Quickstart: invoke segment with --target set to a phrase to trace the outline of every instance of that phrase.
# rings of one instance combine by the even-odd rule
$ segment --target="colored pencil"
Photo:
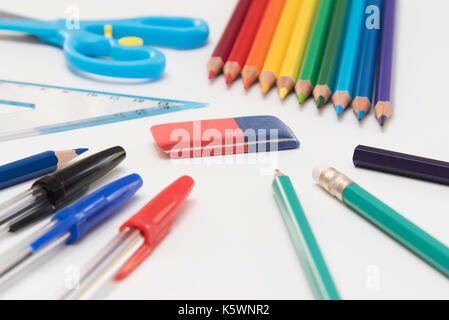
[[[207,64],[208,74],[209,79],[212,79],[222,71],[224,64],[228,59],[235,41],[240,31],[242,25],[252,1],[253,0],[239,0],[239,1],[231,17],[223,34],[212,55]]]
[[[369,169],[401,176],[428,181],[441,184],[449,185],[449,162],[442,161],[386,150],[360,145],[355,148],[353,158],[353,162],[356,167],[361,168]]]
[[[362,30],[365,28],[363,19],[366,7],[366,0],[352,0],[350,11],[349,20],[344,41],[344,45],[337,77],[335,92],[332,99],[337,111],[337,115],[340,116],[349,105],[352,99],[356,75],[358,66],[360,50]]]
[[[67,163],[79,155],[87,151],[89,149],[82,148],[63,151],[48,151],[25,158],[2,166],[0,166],[0,190],[17,184],[26,181],[51,173],[63,167]]]
[[[270,0],[261,23],[255,39],[245,65],[242,71],[242,76],[245,89],[249,88],[250,85],[256,81],[262,69],[266,57],[277,26],[286,0]]]
[[[302,0],[302,4],[297,17],[296,22],[289,46],[283,63],[277,85],[281,99],[282,101],[294,87],[301,69],[310,35],[316,14],[316,10],[320,1],[321,0]]]
[[[367,5],[367,12],[372,8],[376,8],[373,12],[367,14],[373,15],[372,24],[369,29],[367,24],[364,29],[362,35],[362,44],[357,79],[355,85],[354,95],[355,97],[352,104],[353,110],[359,121],[362,121],[365,116],[370,110],[372,105],[373,91],[375,76],[378,48],[380,33],[380,23],[383,10],[383,0],[368,0]]]
[[[319,167],[314,170],[314,177],[317,183],[325,190],[341,201],[347,206],[415,254],[447,277],[449,277],[449,248],[445,245],[420,228],[365,190],[360,186],[344,175],[333,168],[327,167]]]
[[[308,280],[316,299],[323,300],[341,300],[338,293],[314,235],[289,177],[277,170],[275,176],[272,186],[275,194],[275,198],[280,210],[292,242],[296,250],[302,264]]]
[[[395,24],[396,0],[387,0],[384,4],[384,9],[379,57],[378,68],[378,73],[375,97],[375,110],[376,116],[382,128],[386,122],[391,116],[393,112],[391,101],[391,84],[392,74],[393,52],[393,44]]]
[[[297,15],[299,11],[302,0],[287,0],[282,12],[282,14],[278,25],[266,59],[261,73],[259,79],[261,87],[262,93],[266,94],[275,83],[279,75],[284,58],[286,53]]]
[[[299,103],[302,104],[310,95],[316,83],[326,42],[333,9],[334,8],[335,0],[323,0],[320,5],[318,11],[315,23],[310,40],[306,55],[298,81],[295,88]]]
[[[346,18],[349,6],[349,0],[337,0],[334,9],[325,48],[316,86],[314,89],[313,93],[316,104],[319,109],[327,103],[331,97],[334,89],[336,78],[338,73],[343,42],[345,34]]]
[[[224,66],[224,70],[226,82],[229,85],[238,77],[245,63],[259,27],[269,0],[253,0],[239,34],[228,59]]]

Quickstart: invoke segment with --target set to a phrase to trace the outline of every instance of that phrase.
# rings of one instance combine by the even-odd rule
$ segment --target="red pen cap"
[[[145,238],[145,242],[138,250],[124,265],[117,273],[114,278],[117,281],[123,279],[135,269],[152,251],[168,232],[181,206],[190,193],[194,185],[194,180],[189,176],[183,176],[171,184],[162,191],[137,213],[120,227],[120,231],[126,228],[135,229],[139,229]]]

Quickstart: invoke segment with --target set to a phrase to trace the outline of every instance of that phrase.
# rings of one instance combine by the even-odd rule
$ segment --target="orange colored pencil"
[[[243,69],[242,74],[245,89],[247,89],[258,77],[261,72],[277,26],[286,0],[270,0],[253,44],[245,65]]]

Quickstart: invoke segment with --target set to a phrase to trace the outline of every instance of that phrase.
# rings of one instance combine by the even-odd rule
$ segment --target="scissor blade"
[[[14,19],[27,20],[31,20],[31,18],[26,17],[3,11],[0,11],[0,19]]]
[[[56,36],[58,33],[58,27],[48,22],[35,20],[10,19],[0,19],[0,29],[3,30],[21,32],[34,35],[39,37],[43,37],[47,38]]]

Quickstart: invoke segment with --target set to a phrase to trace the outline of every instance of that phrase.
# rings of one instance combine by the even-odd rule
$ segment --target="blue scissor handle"
[[[178,49],[190,49],[199,47],[207,41],[209,30],[207,23],[201,19],[181,17],[162,17],[157,16],[130,19],[95,21],[80,21],[78,26],[67,25],[67,20],[58,20],[50,22],[31,20],[9,20],[0,19],[0,29],[4,29],[30,33],[36,35],[43,41],[62,47],[69,65],[73,68],[100,75],[124,78],[155,78],[161,76],[165,67],[165,56],[159,51],[148,46],[168,47]],[[122,37],[140,37],[143,41],[143,46],[123,46],[118,43]],[[112,38],[104,37],[105,25],[110,25],[112,30]]]
[[[208,24],[203,20],[195,18],[183,17],[173,17],[156,16],[150,17],[116,20],[92,21],[81,21],[81,29],[100,35],[104,35],[104,25],[108,24],[112,26],[113,36],[116,39],[129,36],[135,36],[140,38],[144,41],[144,45],[160,47],[166,47],[178,49],[193,49],[204,45],[208,38],[209,34]]]
[[[165,67],[165,57],[163,53],[155,49],[145,46],[126,46],[120,45],[115,39],[110,39],[80,30],[75,32],[66,33],[63,49],[68,65],[72,68],[99,75],[123,78],[156,78],[161,76]]]

